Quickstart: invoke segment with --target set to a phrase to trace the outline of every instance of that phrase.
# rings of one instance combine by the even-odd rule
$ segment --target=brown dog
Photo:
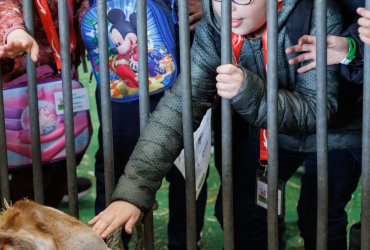
[[[94,233],[89,227],[73,217],[53,208],[41,205],[31,200],[24,199],[18,201],[12,206],[7,206],[7,209],[0,214],[0,249],[29,250],[90,250],[105,250],[109,249],[101,238]]]

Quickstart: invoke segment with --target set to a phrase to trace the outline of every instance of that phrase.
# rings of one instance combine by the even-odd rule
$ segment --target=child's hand
[[[310,61],[312,62],[298,69],[298,73],[303,73],[315,68],[316,66],[316,40],[315,36],[305,35],[298,40],[298,44],[287,48],[286,51],[287,54],[302,52],[300,55],[289,60],[289,64],[295,64],[306,61]],[[337,64],[341,62],[347,55],[349,48],[347,38],[338,36],[327,36],[327,65]]]
[[[134,227],[141,215],[141,210],[135,206],[128,202],[124,201],[115,201],[108,206],[105,210],[100,213],[87,223],[90,225],[93,225],[92,230],[100,236],[100,237],[105,238],[107,237],[121,226],[125,224],[125,231],[129,234],[131,234]]]
[[[0,46],[0,58],[6,57],[13,58],[25,52],[27,52],[31,54],[31,58],[35,63],[38,59],[39,47],[34,38],[29,35],[25,30],[21,29],[17,29],[12,31],[8,34],[8,35],[6,39],[6,44],[2,46]]]
[[[216,70],[218,74],[216,78],[217,82],[216,86],[218,91],[218,95],[224,98],[229,99],[233,98],[239,91],[243,83],[244,75],[242,70],[234,65],[230,64],[225,64],[227,65],[222,65],[217,68]]]
[[[359,8],[358,7],[357,12],[361,17],[358,21],[359,26],[360,26],[358,30],[360,37],[360,38],[365,44],[370,45],[370,10],[366,10],[365,8]]]

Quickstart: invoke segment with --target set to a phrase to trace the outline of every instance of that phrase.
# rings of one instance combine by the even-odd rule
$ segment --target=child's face
[[[246,35],[250,34],[254,32],[260,28],[266,23],[267,9],[267,0],[252,0],[250,4],[246,5],[239,5],[232,2],[231,11],[231,18],[232,32],[236,34],[242,35]],[[213,0],[213,7],[217,14],[221,17],[221,2]]]

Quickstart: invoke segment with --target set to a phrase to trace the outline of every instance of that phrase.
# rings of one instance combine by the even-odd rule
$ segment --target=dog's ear
[[[32,241],[26,238],[22,238],[16,235],[12,235],[8,233],[2,232],[0,232],[0,249],[28,249],[32,250],[33,249],[37,249],[37,245]]]

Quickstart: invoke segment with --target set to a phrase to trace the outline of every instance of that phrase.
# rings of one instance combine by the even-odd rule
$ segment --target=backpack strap
[[[288,18],[286,25],[287,33],[293,44],[297,44],[299,39],[301,36],[309,34],[310,30],[311,12],[312,14],[313,4],[313,0],[300,0],[295,7]]]

